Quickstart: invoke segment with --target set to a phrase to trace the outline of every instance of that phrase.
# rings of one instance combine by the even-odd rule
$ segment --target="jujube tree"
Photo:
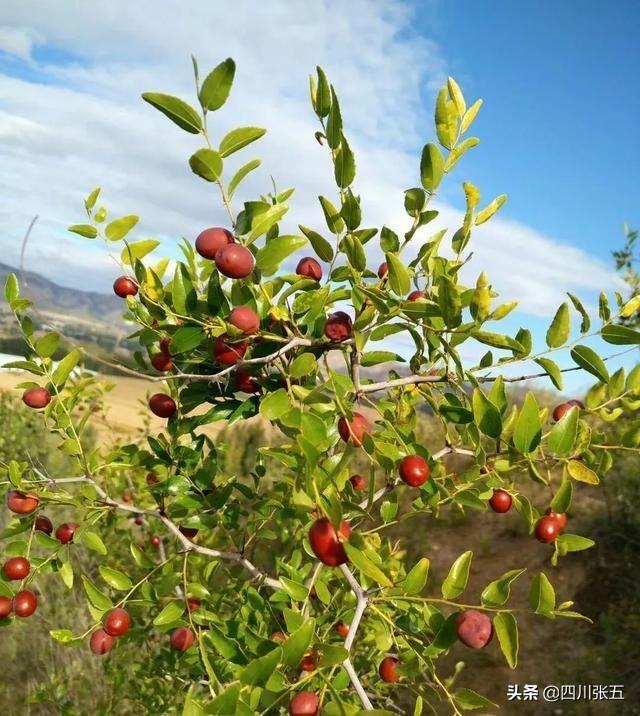
[[[580,300],[572,294],[558,309],[546,335],[546,347],[535,353],[530,331],[521,327],[513,337],[492,328],[515,309],[516,302],[498,304],[486,272],[470,288],[460,282],[474,228],[490,220],[506,201],[504,194],[482,205],[478,187],[464,182],[465,210],[461,226],[437,230],[438,210],[432,204],[442,180],[480,140],[468,134],[482,101],[469,105],[453,78],[436,95],[436,141],[423,147],[416,184],[404,193],[407,227],[367,227],[355,187],[356,166],[335,90],[320,67],[310,83],[311,103],[320,125],[314,137],[333,159],[335,198],[318,197],[327,226],[281,233],[293,190],[274,190],[235,209],[233,203],[244,179],[261,164],[254,159],[231,171],[235,156],[262,137],[265,129],[244,126],[217,138],[213,120],[229,96],[236,65],[227,58],[202,81],[194,60],[199,109],[171,95],[147,92],[142,99],[204,144],[188,159],[191,170],[217,190],[228,215],[226,227],[204,227],[197,237],[180,242],[181,261],[151,260],[159,241],[132,238],[138,216],[109,217],[96,189],[85,199],[86,220],[69,230],[117,249],[124,272],[113,287],[136,331],[138,375],[150,383],[148,410],[166,423],[160,432],[129,444],[87,449],[81,440],[94,414],[85,405],[95,399],[97,378],[82,369],[83,352],[75,348],[54,365],[59,334],[37,334],[14,275],[7,280],[6,296],[30,350],[15,366],[34,376],[21,385],[27,406],[42,411],[44,427],[60,438],[60,449],[75,462],[75,475],[48,475],[35,465],[12,461],[3,471],[8,508],[15,515],[4,532],[7,582],[0,583],[0,613],[5,620],[48,609],[34,594],[40,579],[61,579],[70,590],[80,580],[93,626],[83,634],[64,624],[50,633],[62,644],[87,648],[109,660],[123,639],[149,643],[158,680],[181,668],[181,684],[187,684],[185,713],[353,714],[411,701],[414,715],[439,698],[455,712],[491,706],[486,697],[456,685],[437,665],[440,656],[498,645],[512,669],[519,653],[516,612],[525,608],[545,618],[581,618],[567,601],[558,601],[547,573],[532,575],[528,606],[512,607],[509,589],[526,570],[509,570],[463,601],[472,559],[471,548],[458,556],[441,585],[430,583],[428,554],[411,565],[384,531],[410,513],[427,523],[453,510],[517,511],[524,526],[522,539],[546,543],[551,563],[594,542],[566,531],[574,484],[596,485],[611,466],[616,445],[590,424],[591,415],[611,422],[640,399],[640,368],[609,374],[606,361],[583,341],[596,334],[612,345],[638,345],[640,333],[616,321],[637,311],[637,299],[626,305],[618,295],[614,311],[602,294],[596,329]],[[235,424],[258,415],[273,425],[282,439],[261,448],[248,480],[222,464],[225,448],[202,429],[213,423]],[[520,406],[507,396],[508,383],[544,376],[560,391],[564,372],[549,355],[566,348],[576,366],[598,380],[584,401],[563,401],[551,414],[527,391]],[[417,436],[418,417],[431,412],[439,448],[431,452]],[[467,342],[488,347],[477,366],[464,366],[459,351]],[[406,364],[387,344],[408,337],[414,349]],[[95,553],[94,567],[78,575],[77,549]],[[546,487],[543,501],[526,497],[532,481]],[[64,504],[75,519],[60,525],[55,515]],[[381,267],[367,265],[378,247],[385,257]],[[534,373],[516,374],[514,365],[534,362]],[[354,467],[362,459],[370,466],[366,475]],[[115,544],[126,533],[127,552]]]

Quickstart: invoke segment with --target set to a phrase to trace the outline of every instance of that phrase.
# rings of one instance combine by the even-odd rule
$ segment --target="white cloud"
[[[41,215],[28,252],[30,267],[66,284],[80,286],[108,290],[115,272],[99,244],[68,237],[63,228],[82,219],[82,197],[99,184],[112,214],[140,213],[140,233],[161,236],[172,246],[180,236],[194,237],[202,227],[225,221],[215,190],[191,174],[185,160],[199,144],[139,99],[141,91],[160,90],[193,99],[189,54],[198,56],[203,73],[226,56],[236,58],[238,70],[231,100],[213,119],[212,129],[217,138],[233,126],[252,124],[268,127],[267,137],[230,164],[236,166],[257,155],[264,163],[238,197],[245,200],[269,189],[272,174],[280,187],[297,186],[288,228],[299,222],[322,227],[316,196],[333,192],[327,153],[312,138],[316,127],[308,99],[308,75],[318,63],[326,68],[339,93],[347,132],[358,159],[357,189],[363,197],[367,226],[386,223],[401,232],[407,224],[402,205],[402,190],[417,183],[418,149],[432,134],[432,92],[446,75],[446,63],[436,44],[413,33],[414,11],[401,0],[355,0],[345,3],[292,0],[215,2],[104,2],[62,3],[52,12],[49,0],[5,4],[0,10],[0,48],[29,61],[34,41],[40,45],[37,81],[0,75],[0,153],[3,169],[0,179],[0,250],[3,261],[17,263],[20,239],[33,213]],[[487,267],[494,286],[508,297],[522,297],[522,310],[548,316],[563,298],[562,290],[590,291],[615,285],[612,271],[582,251],[515,222],[499,217],[479,232],[468,280]],[[438,208],[454,230],[461,213],[446,203]],[[369,249],[372,268],[382,257]],[[47,60],[46,48],[56,51],[57,61]]]

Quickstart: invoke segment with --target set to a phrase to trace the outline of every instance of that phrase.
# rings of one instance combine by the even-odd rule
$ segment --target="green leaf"
[[[481,390],[477,388],[473,391],[472,402],[474,419],[480,431],[484,434],[490,437],[497,438],[501,435],[502,429],[502,422],[499,410],[496,406],[491,403]]]
[[[530,588],[528,599],[531,609],[536,613],[544,616],[551,617],[556,603],[555,591],[545,574],[541,572],[533,578]]]
[[[185,606],[184,601],[172,601],[167,604],[155,618],[153,621],[153,626],[161,626],[175,622],[181,618],[185,610]]]
[[[573,552],[582,551],[590,548],[595,545],[595,541],[581,536],[567,533],[559,536],[557,540],[558,547],[563,549],[567,552]]]
[[[52,638],[60,643],[75,647],[86,643],[84,639],[74,636],[73,632],[67,629],[59,629],[57,630],[50,630],[49,634]]]
[[[420,166],[421,182],[424,189],[430,193],[433,193],[440,183],[444,172],[444,160],[442,154],[439,149],[435,144],[429,143],[424,146],[422,153]]]
[[[315,619],[311,618],[304,621],[302,625],[282,644],[283,661],[284,665],[293,668],[298,667],[303,657],[312,643],[315,630]]]
[[[624,305],[620,312],[620,316],[624,318],[629,318],[640,309],[640,295],[638,295],[633,297],[628,301]]]
[[[77,366],[82,356],[79,350],[74,349],[59,362],[52,376],[52,383],[59,388],[65,384],[71,373]]]
[[[445,85],[439,91],[436,102],[435,115],[436,131],[438,139],[441,145],[449,150],[456,141],[456,126],[455,117],[448,107],[449,99],[448,101],[449,94],[448,89]]]
[[[427,558],[421,558],[409,572],[401,585],[404,594],[409,595],[419,594],[423,589],[427,581],[430,563]]]
[[[169,349],[171,354],[175,355],[193,350],[202,344],[206,337],[204,331],[199,326],[183,326],[178,329],[171,339]]]
[[[487,708],[496,707],[496,704],[495,704],[485,697],[468,688],[459,688],[453,694],[453,698],[459,709],[466,710],[473,710],[481,708]]]
[[[219,151],[220,155],[224,158],[243,148],[249,144],[261,138],[266,132],[266,130],[258,127],[241,127],[231,131],[220,141]]]
[[[67,589],[72,589],[74,581],[74,573],[72,565],[70,561],[65,561],[67,562],[63,562],[59,570],[59,573]]]
[[[36,341],[35,346],[36,353],[43,358],[49,358],[55,353],[60,343],[60,334],[53,332],[44,335]]]
[[[411,274],[409,270],[397,256],[393,253],[386,253],[385,257],[388,265],[389,283],[392,289],[397,295],[404,296],[410,291],[411,285]]]
[[[280,263],[290,255],[298,250],[307,244],[307,240],[304,236],[287,235],[282,236],[278,236],[268,241],[263,248],[259,249],[256,258],[256,267],[261,270],[267,273],[272,273],[276,271]]]
[[[539,358],[534,360],[547,374],[555,387],[559,390],[563,390],[563,382],[561,370],[557,364],[552,360],[548,358]]]
[[[18,280],[15,274],[11,273],[8,274],[5,282],[5,286],[4,293],[6,301],[10,304],[14,302],[19,296],[19,285]]]
[[[512,613],[506,612],[501,612],[494,617],[493,624],[501,649],[510,668],[515,669],[517,665],[519,643],[517,622]]]
[[[550,505],[552,510],[558,513],[566,513],[571,503],[573,489],[573,485],[570,480],[564,479],[553,498]],[[578,411],[569,411],[573,413]]]
[[[538,406],[533,392],[528,392],[526,396],[515,425],[513,436],[514,447],[522,454],[527,454],[532,452],[536,449],[540,442],[541,436],[541,426]]]
[[[282,649],[278,646],[265,655],[254,660],[247,665],[240,674],[240,680],[242,684],[254,686],[264,686],[277,667],[282,657]]]
[[[553,427],[548,436],[548,447],[551,452],[557,455],[566,455],[572,452],[577,438],[579,410],[568,410],[562,417]]]
[[[342,136],[342,119],[338,99],[333,87],[331,87],[331,106],[328,114],[328,118],[326,128],[326,137],[328,146],[332,149],[336,149],[340,143]]]
[[[202,121],[200,116],[196,110],[184,101],[176,97],[170,95],[159,93],[147,93],[142,94],[143,99],[164,114],[173,122],[182,129],[193,134],[199,134],[202,130]]]
[[[112,608],[113,604],[107,595],[98,590],[93,584],[85,575],[81,575],[84,588],[91,605],[100,611],[106,611]]]
[[[404,359],[399,355],[395,353],[387,351],[373,351],[362,354],[361,366],[365,367],[369,367],[381,364],[387,362],[404,362]]]
[[[123,591],[127,591],[133,588],[133,584],[130,578],[124,573],[101,564],[98,569],[101,576],[108,585],[114,589]]]
[[[257,214],[253,219],[251,225],[251,229],[248,236],[248,241],[251,243],[263,234],[267,233],[271,228],[277,224],[280,220],[288,211],[288,206],[284,204],[277,204],[270,207],[263,212]]]
[[[581,301],[574,295],[570,293],[566,294],[568,295],[576,310],[580,313],[582,320],[580,331],[583,335],[589,331],[591,325],[591,321],[589,316]]]
[[[583,345],[578,345],[571,349],[570,354],[575,363],[604,383],[609,382],[609,375],[605,365],[601,358],[597,355],[593,349]]]
[[[229,198],[232,198],[237,188],[244,178],[251,172],[258,168],[261,164],[260,160],[253,160],[242,166],[234,175],[227,186],[227,193]]]
[[[518,341],[510,337],[500,334],[476,330],[471,333],[472,337],[479,342],[492,347],[508,350],[518,353],[522,353],[524,349],[523,345]]]
[[[335,234],[340,234],[344,229],[344,221],[338,209],[326,198],[322,196],[319,196],[319,200],[325,217],[325,220],[330,231]]]
[[[473,551],[466,551],[457,558],[451,567],[449,572],[442,585],[441,591],[444,598],[448,600],[456,598],[465,590],[468,580],[470,567],[473,555]]]
[[[106,555],[108,552],[106,547],[103,541],[99,535],[89,530],[83,528],[75,532],[74,537],[74,541],[99,554]]]
[[[317,89],[315,95],[315,106],[314,108],[318,117],[323,118],[327,116],[329,112],[331,104],[331,88],[324,71],[318,65],[317,70],[318,81],[317,84]]]
[[[601,335],[603,340],[609,344],[618,345],[635,345],[640,344],[640,332],[637,331],[627,326],[619,325],[607,325],[602,328]]]
[[[209,182],[215,182],[219,181],[222,174],[223,166],[222,158],[218,152],[208,148],[201,148],[190,157],[189,162],[192,172]]]
[[[188,269],[181,261],[176,267],[172,283],[172,300],[175,311],[180,314],[185,315],[189,313],[195,306],[197,300],[197,296]]]
[[[585,483],[595,485],[599,484],[600,481],[596,473],[579,460],[569,460],[567,463],[567,472],[574,480]]]
[[[240,683],[234,683],[229,686],[216,697],[206,708],[206,713],[217,716],[229,716],[229,714],[236,714],[236,710],[242,686]]]
[[[118,241],[123,239],[133,228],[139,222],[139,217],[134,215],[127,215],[114,220],[107,225],[105,231],[106,239],[110,241]]]
[[[269,394],[261,401],[259,412],[267,421],[274,421],[280,418],[291,409],[291,404],[289,396],[285,388],[281,388]]]
[[[569,337],[570,331],[570,314],[568,305],[565,301],[558,309],[546,334],[546,343],[551,348],[557,348],[565,344]]]
[[[333,249],[330,243],[326,239],[316,232],[305,226],[299,225],[300,230],[308,239],[317,255],[322,261],[329,262],[333,259]]]
[[[386,574],[370,560],[366,556],[363,552],[347,542],[343,545],[351,562],[367,576],[380,585],[384,587],[393,587],[393,583]]]
[[[495,198],[495,199],[476,215],[475,222],[476,226],[480,225],[492,218],[507,200],[507,194],[503,194]]]
[[[510,596],[510,591],[512,583],[524,573],[526,569],[509,570],[498,579],[488,584],[481,594],[481,601],[484,606],[497,607],[504,605],[508,600]]]
[[[356,172],[355,156],[343,135],[339,148],[336,153],[334,161],[335,178],[338,188],[345,189],[353,183]]]
[[[483,103],[483,100],[479,99],[467,110],[462,120],[460,129],[462,133],[466,132],[474,120],[478,113]]]
[[[146,239],[126,245],[120,254],[121,262],[126,265],[133,265],[136,260],[140,260],[153,251],[156,247],[160,245],[159,241],[151,239]]]
[[[93,239],[98,236],[98,232],[96,227],[91,225],[79,224],[81,225],[73,225],[68,227],[68,231],[75,233],[86,238]]]
[[[199,95],[199,99],[202,107],[208,110],[213,111],[217,110],[223,106],[227,100],[230,92],[234,77],[236,67],[233,59],[228,58],[213,69],[205,79],[202,84]]]
[[[287,593],[294,601],[302,601],[306,599],[309,593],[306,587],[298,582],[284,577],[280,577],[280,582]]]
[[[462,306],[460,294],[454,282],[447,275],[441,275],[438,284],[438,303],[446,326],[454,328],[460,325],[462,318],[462,314],[461,310]]]

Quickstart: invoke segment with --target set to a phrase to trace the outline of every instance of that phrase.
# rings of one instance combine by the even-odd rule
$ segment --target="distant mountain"
[[[74,289],[61,286],[35,272],[25,271],[27,287],[23,288],[21,280],[21,289],[36,305],[41,312],[59,314],[66,316],[110,322],[117,320],[119,323],[122,312],[122,300],[112,295]],[[20,272],[16,268],[0,263],[0,281],[3,285],[8,274],[15,273],[20,278]]]

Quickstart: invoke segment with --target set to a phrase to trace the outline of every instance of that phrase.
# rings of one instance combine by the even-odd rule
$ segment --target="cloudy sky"
[[[229,55],[238,65],[232,98],[211,124],[217,138],[233,126],[256,125],[269,129],[263,141],[238,155],[238,164],[256,156],[263,165],[237,196],[243,201],[269,189],[272,175],[279,188],[297,187],[287,228],[300,223],[323,228],[316,197],[333,191],[327,154],[312,138],[316,127],[308,99],[308,74],[321,63],[339,92],[347,131],[358,162],[357,189],[363,198],[367,226],[387,224],[401,232],[406,226],[401,192],[417,183],[420,149],[433,135],[432,103],[438,86],[452,73],[472,100],[482,96],[486,103],[474,128],[482,142],[450,177],[438,200],[443,219],[455,229],[463,206],[462,181],[471,180],[481,188],[484,203],[504,191],[511,196],[499,216],[476,234],[473,259],[465,276],[470,282],[484,269],[505,300],[520,297],[521,309],[512,325],[530,324],[540,335],[568,289],[592,304],[598,291],[618,289],[609,254],[621,240],[620,224],[637,220],[639,142],[635,135],[640,101],[635,76],[640,60],[634,33],[639,10],[623,1],[608,9],[595,2],[581,1],[579,17],[567,3],[466,2],[462,0],[360,0],[184,1],[73,1],[25,0],[0,7],[0,261],[17,264],[22,234],[34,213],[40,215],[28,251],[27,266],[65,285],[107,291],[118,269],[101,245],[71,236],[64,227],[82,220],[82,199],[95,185],[103,187],[103,198],[112,215],[139,213],[138,235],[157,237],[173,255],[177,240],[224,221],[224,214],[210,186],[191,174],[185,160],[200,145],[139,99],[142,91],[163,91],[195,101],[190,56],[195,53],[204,72]]]

